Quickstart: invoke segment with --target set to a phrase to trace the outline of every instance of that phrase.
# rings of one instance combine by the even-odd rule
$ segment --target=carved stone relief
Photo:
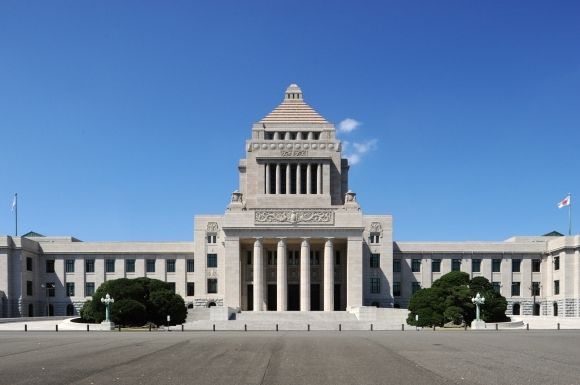
[[[334,224],[334,211],[331,209],[257,209],[255,212],[255,223],[258,224],[330,224],[328,225]]]

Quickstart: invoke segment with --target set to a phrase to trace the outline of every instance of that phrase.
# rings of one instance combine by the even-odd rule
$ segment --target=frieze
[[[370,225],[370,232],[373,233],[380,233],[382,236],[382,227],[380,223],[381,222],[372,222]]]
[[[255,212],[255,224],[326,224],[330,225],[334,224],[334,210],[330,209],[257,209]]]
[[[304,157],[308,156],[308,151],[306,150],[281,150],[281,156],[284,157]]]

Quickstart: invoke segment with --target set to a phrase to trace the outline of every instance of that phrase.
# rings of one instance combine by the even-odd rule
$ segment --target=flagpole
[[[571,236],[572,221],[571,214],[571,205],[572,207],[571,198],[571,193],[568,194],[569,198],[569,206],[568,204],[569,210],[569,236]]]
[[[18,195],[19,194],[15,193],[15,236],[18,236]]]

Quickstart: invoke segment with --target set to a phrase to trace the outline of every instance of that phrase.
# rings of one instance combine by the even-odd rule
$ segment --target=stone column
[[[300,311],[311,311],[310,302],[310,247],[309,238],[304,238],[301,244],[300,265]]]
[[[268,163],[267,162],[265,166],[266,170],[265,182],[266,186],[265,191],[266,194],[270,194],[271,193],[270,188],[271,181],[270,180],[270,164]]]
[[[281,167],[280,163],[277,163],[276,166],[276,194],[280,194],[281,192]]]
[[[296,192],[297,194],[301,194],[301,164],[299,163],[297,164],[296,175]]]
[[[277,250],[277,311],[287,311],[287,265],[286,244],[286,240],[283,238],[281,238],[278,243]]]
[[[289,162],[286,166],[286,194],[290,194],[291,192],[291,166]]]
[[[311,165],[309,162],[307,165],[307,171],[306,176],[307,174],[306,183],[306,194],[311,194]]]
[[[318,163],[320,164],[317,164],[317,194],[322,194],[322,164]]]
[[[263,247],[262,243],[261,238],[256,238],[254,243],[253,260],[253,311],[259,311],[263,310],[264,297],[263,260]]]
[[[333,240],[330,238],[326,240],[324,250],[324,311],[334,311],[334,275]]]

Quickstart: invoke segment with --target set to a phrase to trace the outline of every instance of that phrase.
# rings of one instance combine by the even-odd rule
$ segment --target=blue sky
[[[335,125],[350,118],[352,131],[339,133],[359,162],[350,171],[350,186],[357,194],[365,214],[393,214],[395,240],[499,240],[514,235],[537,235],[553,230],[567,232],[567,210],[555,206],[569,191],[580,197],[580,1],[370,1],[366,2],[278,1],[154,2],[4,1],[0,2],[0,234],[14,233],[14,219],[10,209],[14,191],[19,193],[19,233],[32,230],[49,235],[72,235],[84,240],[192,240],[194,214],[223,214],[232,191],[238,188],[237,165],[253,124],[281,102],[285,88],[293,81],[301,86],[307,102]]]

